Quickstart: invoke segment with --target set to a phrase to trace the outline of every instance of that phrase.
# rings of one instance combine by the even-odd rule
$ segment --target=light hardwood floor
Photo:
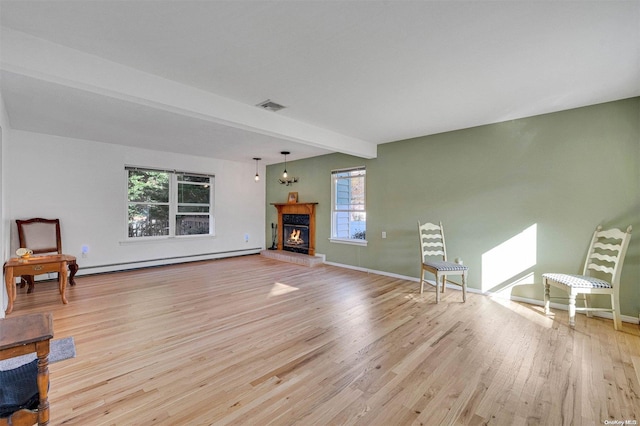
[[[50,365],[51,425],[81,425],[396,425],[485,424],[596,425],[611,421],[638,420],[640,387],[634,364],[640,364],[640,340],[638,326],[624,323],[622,331],[615,332],[611,320],[578,316],[575,330],[569,329],[566,311],[555,311],[555,318],[546,318],[539,307],[470,294],[464,305],[459,291],[448,290],[437,306],[433,287],[420,296],[418,283],[324,265],[313,269],[255,256],[243,257],[76,278],[77,286],[68,289],[69,305],[61,305],[54,281],[37,284],[34,295],[19,289],[13,316],[40,311],[53,311],[55,338],[74,336],[78,357]]]

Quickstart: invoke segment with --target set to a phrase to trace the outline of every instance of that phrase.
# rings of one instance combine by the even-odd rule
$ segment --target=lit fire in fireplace
[[[289,236],[289,238],[286,243],[299,245],[300,244],[304,244],[304,240],[300,238],[300,233],[302,232],[298,229],[297,231],[295,228]]]

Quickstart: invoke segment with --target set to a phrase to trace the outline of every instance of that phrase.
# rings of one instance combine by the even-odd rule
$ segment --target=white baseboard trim
[[[347,269],[350,269],[373,274],[391,277],[419,283],[419,278],[382,271],[359,267],[333,262],[325,262],[323,263],[330,265]],[[544,302],[540,300],[527,298],[516,296],[512,296],[506,297],[504,294],[492,292],[486,292],[476,289],[467,287],[467,292],[484,295],[493,298],[497,298],[526,303],[539,306],[544,306]],[[621,321],[634,324],[640,324],[640,318],[627,315],[621,315]],[[600,317],[613,320],[613,316],[611,312],[593,312],[594,316]],[[555,309],[568,311],[568,306],[565,304],[554,303],[551,301],[550,306]],[[447,283],[445,287],[460,290],[461,287]],[[435,286],[435,281],[431,280],[425,280],[432,285]],[[583,312],[576,312],[579,314],[586,314]]]

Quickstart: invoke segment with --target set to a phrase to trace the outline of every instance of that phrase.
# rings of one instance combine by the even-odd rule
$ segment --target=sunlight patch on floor
[[[489,298],[494,302],[530,321],[544,328],[552,328],[554,321],[554,315],[548,316],[544,314],[543,307],[515,302],[501,295],[493,295]]]
[[[300,290],[296,287],[295,287],[280,283],[276,282],[269,292],[268,298],[279,296],[298,290]]]

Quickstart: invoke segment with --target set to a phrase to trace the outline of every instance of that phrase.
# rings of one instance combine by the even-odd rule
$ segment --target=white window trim
[[[331,237],[329,240],[331,243],[344,244],[362,246],[367,246],[368,242],[367,240],[358,239],[354,239],[336,238]]]
[[[128,232],[125,240],[118,241],[119,245],[123,245],[148,244],[155,244],[173,242],[187,240],[210,239],[215,239],[217,235],[207,234],[192,235],[176,236],[160,236],[138,237],[128,237]]]
[[[335,226],[334,219],[336,195],[335,193],[336,187],[334,180],[335,179],[334,175],[341,172],[349,172],[353,171],[364,170],[365,172],[364,187],[365,185],[364,195],[365,215],[367,210],[366,193],[366,166],[359,166],[357,167],[353,167],[341,169],[336,169],[331,171],[330,179],[331,187],[331,236],[328,240],[332,243],[361,246],[367,246],[368,242],[366,239],[340,238],[335,237]]]
[[[215,227],[215,175],[208,173],[193,172],[178,170],[173,170],[162,168],[125,165],[124,170],[124,185],[125,191],[124,218],[125,222],[124,231],[124,238],[119,244],[165,242],[171,240],[175,240],[216,238]],[[129,237],[128,208],[130,203],[128,196],[129,170],[142,170],[158,172],[165,172],[170,174],[169,185],[169,235],[155,236]],[[210,188],[209,234],[175,235],[175,219],[177,215],[182,215],[185,213],[178,213],[178,174],[182,174],[200,176],[205,176],[211,179]],[[142,204],[150,204],[148,203],[139,203]]]

